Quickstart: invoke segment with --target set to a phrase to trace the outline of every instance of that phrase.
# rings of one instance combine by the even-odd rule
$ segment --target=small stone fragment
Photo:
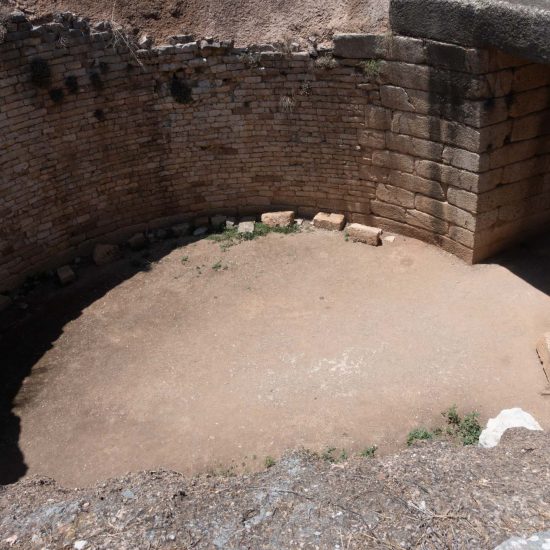
[[[12,303],[12,299],[8,296],[4,295],[0,295],[0,312],[8,308]]]
[[[76,280],[76,274],[70,266],[67,265],[59,267],[56,272],[59,282],[64,286],[70,284]]]
[[[291,226],[294,222],[295,212],[291,211],[283,211],[281,212],[271,212],[262,214],[261,219],[262,223],[270,227],[287,227]]]
[[[346,231],[347,234],[352,240],[375,246],[381,245],[381,238],[382,230],[378,228],[355,223],[353,223],[347,226]]]
[[[145,247],[147,243],[147,239],[143,233],[137,233],[128,239],[128,244],[132,250],[139,250]]]
[[[318,228],[329,230],[338,231],[342,230],[345,224],[345,216],[340,214],[328,213],[320,212],[314,217],[313,221],[313,225]]]
[[[118,246],[110,244],[97,244],[94,249],[93,254],[93,259],[96,265],[100,266],[105,265],[119,259],[121,256]]]
[[[83,550],[87,547],[88,543],[86,540],[78,540],[74,543],[73,548],[76,550]]]
[[[190,231],[190,224],[188,223],[183,223],[172,226],[171,230],[174,236],[177,237],[182,237],[188,235]]]
[[[204,226],[200,227],[199,227],[193,231],[193,236],[201,236],[205,235],[208,231],[208,227]]]
[[[228,228],[233,228],[237,225],[236,220],[236,219],[232,217],[228,217],[225,223],[225,227]]]
[[[391,236],[386,236],[382,239],[386,242],[393,243],[395,240],[395,236],[393,235],[389,235]]]
[[[146,35],[143,35],[139,38],[138,43],[140,49],[148,49],[152,46],[153,42],[153,40],[150,36],[145,34]]]
[[[211,223],[212,227],[216,230],[219,230],[224,228],[227,220],[227,217],[223,215],[216,215],[211,218]]]
[[[241,234],[252,234],[254,231],[255,226],[255,222],[253,221],[243,221],[239,223],[238,228],[238,233]]]

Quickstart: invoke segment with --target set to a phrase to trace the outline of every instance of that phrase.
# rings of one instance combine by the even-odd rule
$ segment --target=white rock
[[[541,427],[535,419],[528,413],[517,407],[516,408],[506,409],[500,412],[496,418],[489,419],[487,426],[482,432],[479,439],[479,445],[486,448],[490,448],[498,445],[502,435],[508,428],[525,428],[536,431],[542,431]]]
[[[391,235],[389,236],[387,236],[383,237],[383,240],[387,242],[392,243],[395,241],[395,236]]]
[[[250,234],[254,232],[255,225],[255,221],[243,221],[239,223],[238,228],[238,233],[241,234]]]
[[[74,543],[73,548],[76,550],[84,550],[88,544],[89,543],[85,540],[78,540]]]

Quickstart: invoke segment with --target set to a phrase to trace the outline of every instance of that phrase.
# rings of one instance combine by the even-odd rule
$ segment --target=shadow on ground
[[[184,246],[197,239],[189,239],[182,241],[163,241],[140,253],[128,253],[125,258],[113,264],[99,268],[88,263],[81,264],[78,269],[78,281],[69,287],[60,288],[52,277],[46,277],[41,281],[27,282],[20,291],[12,308],[0,314],[0,484],[13,483],[25,475],[27,468],[23,454],[19,448],[20,419],[13,411],[17,402],[17,397],[23,383],[37,362],[54,344],[63,332],[65,325],[80,316],[83,310],[121,283],[141,271],[149,269],[150,264],[159,260],[178,246]]]
[[[535,288],[549,296],[550,296],[550,230],[547,233],[541,236],[534,238],[528,242],[519,244],[513,248],[498,255],[486,261],[485,264],[494,264],[502,266]]]

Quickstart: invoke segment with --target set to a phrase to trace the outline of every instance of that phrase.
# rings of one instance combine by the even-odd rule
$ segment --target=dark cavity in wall
[[[192,94],[192,90],[189,84],[185,81],[179,78],[175,75],[173,75],[170,85],[170,91],[172,96],[176,102],[185,104],[193,102]]]
[[[70,75],[66,77],[65,81],[65,85],[67,89],[70,94],[74,94],[78,93],[79,89],[78,81],[77,77],[73,75]]]
[[[103,89],[103,82],[99,73],[95,71],[91,73],[90,73],[89,77],[92,86],[95,90],[100,91]]]
[[[54,103],[60,103],[63,101],[64,97],[64,93],[62,89],[60,88],[54,88],[49,91],[50,98],[51,98]]]
[[[41,58],[36,58],[31,61],[30,65],[31,75],[31,81],[37,86],[43,88],[48,88],[50,83],[51,77],[51,71],[49,65],[47,61]]]

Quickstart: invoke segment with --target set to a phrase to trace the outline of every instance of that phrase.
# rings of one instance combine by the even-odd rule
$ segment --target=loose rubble
[[[333,464],[304,450],[288,454],[274,466],[261,473],[235,477],[206,476],[191,478],[169,471],[150,471],[112,479],[93,488],[73,490],[61,488],[52,480],[31,478],[0,489],[0,544],[21,548],[92,548],[96,549],[165,548],[247,548],[254,549],[309,548],[334,549],[461,548],[492,549],[512,537],[529,538],[548,529],[550,502],[550,436],[542,432],[515,429],[507,431],[498,447],[489,450],[478,447],[454,447],[448,443],[419,444],[398,454],[380,459],[354,457],[345,463]]]

